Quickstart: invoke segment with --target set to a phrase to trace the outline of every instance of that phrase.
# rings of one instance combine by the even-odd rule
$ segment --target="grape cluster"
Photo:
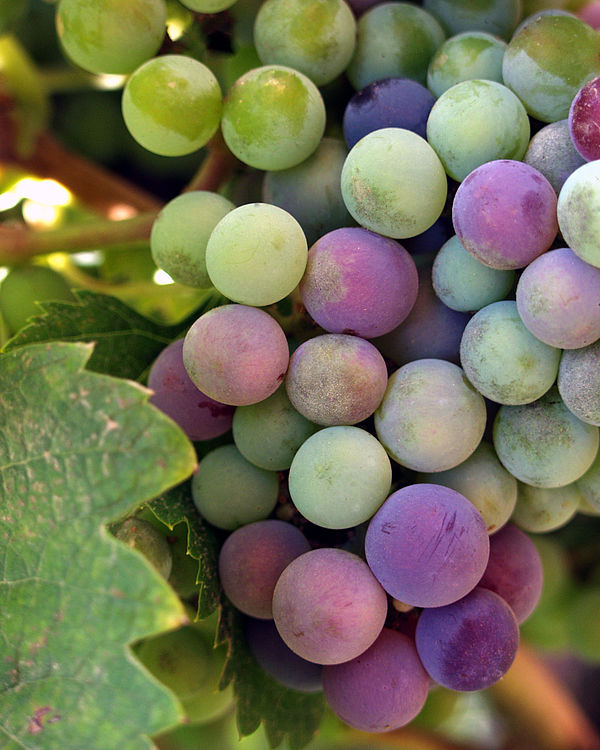
[[[281,683],[301,691],[323,691],[331,709],[350,725],[368,731],[387,731],[412,721],[424,704],[432,681],[456,691],[482,690],[503,677],[516,656],[520,625],[535,609],[542,587],[542,561],[527,532],[545,532],[563,525],[579,510],[600,514],[600,212],[600,35],[582,19],[557,9],[521,18],[519,2],[428,0],[420,5],[332,0],[266,0],[256,11],[252,38],[257,56],[223,94],[211,67],[184,54],[159,53],[167,11],[161,0],[96,0],[93,18],[84,0],[59,0],[56,27],[67,55],[89,71],[127,74],[122,115],[135,140],[163,156],[187,154],[205,145],[220,127],[227,148],[248,168],[264,171],[261,200],[237,206],[219,194],[196,190],[169,201],[153,225],[151,244],[155,262],[182,284],[219,290],[227,302],[201,315],[182,338],[163,350],[148,375],[153,401],[196,441],[233,438],[205,452],[190,487],[199,515],[226,535],[218,561],[224,594],[247,618],[247,640],[258,662]],[[336,132],[326,88],[344,73],[353,87]],[[304,324],[287,336],[272,307],[289,301]],[[224,4],[182,0],[196,14],[224,11]],[[143,645],[139,655],[148,664],[168,658]],[[122,526],[118,535],[129,542],[132,530]]]

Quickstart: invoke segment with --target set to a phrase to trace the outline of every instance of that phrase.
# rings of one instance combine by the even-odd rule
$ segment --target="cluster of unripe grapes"
[[[350,725],[367,731],[387,731],[412,721],[424,704],[432,682],[460,692],[484,689],[504,676],[517,654],[520,624],[533,612],[542,590],[541,560],[528,534],[558,529],[578,512],[600,515],[600,33],[576,15],[555,9],[522,18],[520,2],[426,0],[422,4],[331,0],[267,0],[256,8],[251,42],[234,42],[233,56],[245,70],[222,91],[224,71],[184,54],[156,54],[163,43],[168,10],[163,0],[97,1],[59,0],[57,30],[67,56],[90,72],[126,74],[122,114],[133,137],[150,151],[167,156],[189,153],[205,145],[220,127],[227,148],[248,168],[263,170],[260,199],[237,206],[219,193],[192,190],[169,201],[154,223],[150,245],[156,264],[182,285],[219,290],[227,302],[201,315],[186,335],[163,350],[148,374],[153,403],[177,422],[192,441],[232,438],[206,452],[190,483],[200,516],[226,537],[218,559],[224,595],[247,617],[247,641],[259,664],[284,685],[305,692],[322,690],[333,711]],[[204,686],[217,684],[214,674],[201,677],[166,637],[141,644],[137,655],[158,674],[166,653],[182,661],[182,680],[165,678],[195,722],[209,703]],[[177,589],[167,532],[146,516],[126,521],[116,535],[144,551]],[[355,88],[338,123],[329,120],[331,88],[343,75]],[[224,12],[231,4],[182,0],[178,15],[184,27],[197,22],[196,14]],[[288,336],[274,307],[287,305],[302,323]],[[183,637],[199,642],[190,625]]]

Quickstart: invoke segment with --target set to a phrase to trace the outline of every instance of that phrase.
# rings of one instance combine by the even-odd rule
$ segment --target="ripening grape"
[[[165,0],[60,0],[56,14],[57,33],[63,48],[70,59],[81,67],[93,73],[114,74],[129,74],[157,52],[165,35],[166,9]]]
[[[179,156],[191,153],[205,145],[218,128],[222,110],[222,99],[220,87],[214,74],[204,64],[187,56],[170,54],[154,58],[136,69],[129,78],[123,91],[122,104],[123,115],[127,128],[138,143],[151,152],[164,156]]]

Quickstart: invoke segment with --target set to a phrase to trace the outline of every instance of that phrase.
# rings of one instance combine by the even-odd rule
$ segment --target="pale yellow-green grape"
[[[167,272],[175,281],[192,287],[205,288],[212,286],[211,281],[206,269],[206,248],[211,232],[220,220],[230,211],[235,208],[234,204],[219,194],[207,191],[190,191],[179,195],[164,206],[153,224],[150,241],[152,256],[157,266]]]
[[[574,483],[564,487],[550,488],[535,487],[519,482],[518,487],[517,502],[512,517],[513,522],[526,531],[536,533],[548,532],[564,526],[578,511],[581,495]]]
[[[183,55],[164,55],[148,61],[134,71],[123,90],[122,107],[125,124],[136,141],[146,149],[162,156],[179,156],[193,152],[206,144],[218,128],[222,109],[222,95],[216,77],[203,63]]]
[[[65,52],[77,65],[93,73],[116,74],[129,74],[158,51],[165,35],[166,7],[164,0],[60,0],[57,8],[56,21],[58,36]]]

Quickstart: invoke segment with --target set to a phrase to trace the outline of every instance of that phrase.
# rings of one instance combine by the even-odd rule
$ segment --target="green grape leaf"
[[[184,335],[188,327],[198,316],[224,300],[221,296],[208,292],[200,308],[189,318],[176,325],[162,326],[140,315],[115,297],[84,290],[76,290],[77,303],[62,301],[47,301],[38,303],[43,311],[41,315],[37,316],[6,344],[5,351],[10,351],[29,344],[53,341],[94,342],[95,346],[87,368],[95,371],[135,380],[139,379],[164,347],[174,340]]]
[[[198,514],[191,498],[190,483],[187,482],[176,487],[149,502],[148,506],[159,520],[171,529],[178,524],[184,522],[188,528],[187,534],[188,554],[198,561],[199,566],[197,575],[198,591],[198,618],[203,619],[216,610],[220,600],[220,585],[217,571],[219,543],[213,530]]]
[[[137,384],[83,370],[93,350],[90,344],[56,343],[27,346],[0,356],[0,704],[0,747],[4,750],[116,750],[146,750],[152,746],[147,737],[177,723],[182,713],[173,696],[137,663],[127,645],[139,639],[172,628],[187,620],[180,599],[144,558],[109,535],[105,524],[132,513],[139,505],[189,477],[197,463],[193,446],[175,424],[147,402],[148,390]]]
[[[322,693],[306,694],[286,688],[265,673],[249,650],[243,630],[243,616],[226,601],[222,605],[218,638],[229,643],[229,653],[221,683],[222,689],[233,680],[237,706],[237,723],[241,735],[253,734],[262,720],[271,748],[277,747],[287,738],[290,750],[299,750],[307,745],[318,728],[324,716],[325,704]]]

